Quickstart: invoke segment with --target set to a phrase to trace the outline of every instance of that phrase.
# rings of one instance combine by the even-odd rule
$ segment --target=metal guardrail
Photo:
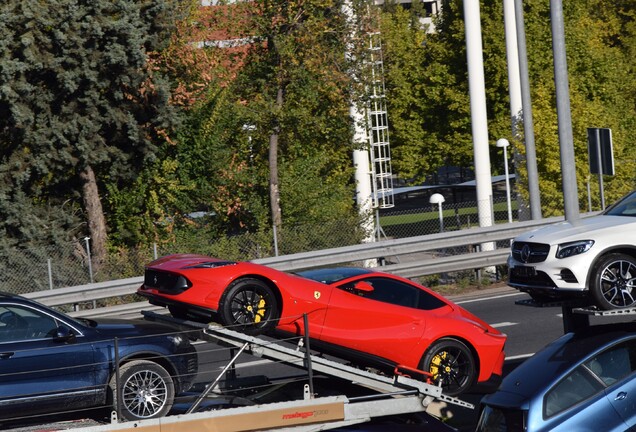
[[[383,270],[394,272],[404,276],[401,270],[408,271],[408,277],[422,276],[441,272],[456,271],[479,268],[499,264],[504,264],[509,253],[508,248],[490,252],[469,253],[450,257],[433,257],[429,254],[429,259],[424,259],[422,254],[432,251],[436,251],[464,246],[475,246],[476,251],[482,244],[509,240],[522,233],[556,222],[563,221],[564,217],[555,217],[534,221],[516,222],[486,227],[444,232],[430,235],[380,241],[349,246],[253,260],[253,262],[269,266],[284,271],[295,271],[312,268],[363,261],[396,257],[402,264],[383,266]],[[410,262],[414,257],[417,263]],[[437,269],[441,265],[445,269]]]
[[[369,260],[378,260],[389,261],[387,265],[381,266],[380,270],[411,278],[440,273],[482,268],[497,265],[505,264],[509,253],[509,248],[471,252],[466,247],[467,253],[448,256],[436,256],[430,252],[465,246],[473,246],[478,251],[480,245],[508,240],[520,234],[539,227],[564,220],[563,216],[536,221],[516,222],[481,228],[476,228],[401,239],[393,239],[338,248],[327,249],[255,260],[253,262],[269,266],[282,271],[296,271],[311,268],[339,265]],[[134,294],[143,281],[143,277],[131,278],[28,293],[23,295],[49,306],[75,305]],[[141,309],[159,311],[163,309],[150,305],[146,300],[111,306],[72,311],[70,315],[78,317],[88,316],[92,317],[105,316],[132,317],[139,318]]]

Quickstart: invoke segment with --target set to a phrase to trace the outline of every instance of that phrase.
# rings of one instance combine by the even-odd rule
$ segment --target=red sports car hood
[[[485,331],[489,333],[499,334],[500,332],[491,326],[481,319],[474,315],[468,311],[457,305],[453,305],[454,311],[456,313],[464,320],[470,322],[475,325],[481,328]]]

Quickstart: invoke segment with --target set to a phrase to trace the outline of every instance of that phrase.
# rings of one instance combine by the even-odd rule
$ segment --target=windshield
[[[636,217],[636,191],[634,191],[627,195],[609,208],[604,212],[605,215],[622,216],[627,216]]]
[[[312,270],[308,270],[294,273],[299,276],[326,284],[330,284],[355,276],[372,272],[371,270],[363,268],[349,267],[341,267],[339,268],[325,268]]]
[[[477,432],[522,432],[526,430],[524,423],[525,411],[513,409],[503,409],[489,406],[485,406],[480,416],[478,424],[475,430]]]

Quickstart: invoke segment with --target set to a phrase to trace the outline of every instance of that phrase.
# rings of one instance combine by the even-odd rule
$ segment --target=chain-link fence
[[[407,209],[388,209],[381,212],[379,218],[381,228],[380,232],[381,238],[403,238],[437,233],[445,231],[452,231],[481,226],[488,226],[493,224],[519,220],[519,205],[516,200],[511,199],[510,206],[508,206],[507,197],[497,198],[492,202],[479,203],[472,201],[467,202],[430,204],[431,207]]]
[[[309,226],[299,226],[276,230],[272,229],[219,238],[207,238],[203,228],[200,235],[195,235],[146,248],[111,251],[105,262],[97,263],[91,258],[90,241],[86,239],[52,247],[24,249],[14,248],[10,250],[0,251],[0,280],[3,286],[0,290],[20,294],[31,292],[139,276],[143,275],[144,265],[159,256],[177,253],[194,253],[236,260],[247,260],[350,245],[360,243],[366,234],[360,227],[359,219],[354,218],[348,220]]]
[[[187,240],[180,239],[145,249],[122,250],[111,252],[105,262],[98,264],[91,261],[90,240],[86,239],[54,247],[35,249],[15,249],[0,251],[0,276],[2,283],[2,290],[19,294],[124,278],[142,276],[145,264],[157,257],[174,253],[195,253],[235,260],[248,260],[358,244],[371,236],[377,239],[404,238],[480,226],[480,211],[476,202],[444,203],[419,208],[402,209],[398,207],[375,212],[373,233],[363,231],[359,218],[307,226],[284,227],[278,230],[272,229],[221,238],[206,238],[204,234],[192,236]],[[508,222],[510,216],[513,221],[518,220],[518,202],[513,196],[509,206],[505,196],[486,204],[492,212],[481,212],[493,215],[482,226]],[[461,251],[444,250],[442,254],[466,253],[465,249]]]

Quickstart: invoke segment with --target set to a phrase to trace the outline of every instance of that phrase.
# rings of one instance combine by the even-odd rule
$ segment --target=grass
[[[385,216],[381,216],[381,223],[383,227],[433,221],[438,221],[439,217],[439,211],[431,211],[417,213]],[[457,209],[457,214],[455,209],[442,209],[442,215],[444,219],[453,218],[457,215],[462,216],[475,216],[473,220],[478,221],[478,211],[476,206]],[[493,205],[493,211],[495,215],[504,215],[498,219],[502,222],[507,222],[507,203],[497,203]],[[516,201],[510,204],[513,211],[517,210]]]
[[[468,270],[457,272],[432,275],[419,278],[418,282],[436,292],[445,296],[449,296],[465,294],[491,288],[506,286],[505,279],[496,278],[490,274],[481,274],[479,279],[476,272]],[[507,274],[506,266],[502,266],[496,270],[499,275]]]

